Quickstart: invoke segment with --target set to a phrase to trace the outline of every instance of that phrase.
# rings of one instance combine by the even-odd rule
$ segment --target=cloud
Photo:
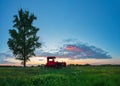
[[[82,59],[80,58],[84,59],[88,58],[101,59],[106,59],[113,58],[109,55],[107,55],[109,54],[105,51],[101,49],[94,46],[89,46],[84,44],[78,43],[80,44],[67,44],[63,45],[63,46],[60,50],[59,52],[61,52],[57,55],[59,56],[72,58],[70,59]]]
[[[48,49],[47,46],[43,45],[45,46],[41,48],[36,50],[35,53],[36,53],[36,57],[44,57],[44,58],[48,56],[54,56],[62,58],[73,59],[71,60],[75,59],[73,60],[84,59],[109,59],[113,58],[109,55],[109,53],[100,48],[97,47],[92,45],[89,45],[85,43],[79,42],[78,40],[74,39],[66,39],[68,40],[64,40],[62,43],[58,44],[62,46],[56,47],[56,49]],[[15,58],[11,52],[10,51],[8,52],[0,53],[0,64],[11,63],[13,61],[14,64],[16,62],[10,59],[14,59],[15,61]],[[39,61],[43,61],[43,58],[39,58]]]
[[[61,47],[58,48],[56,52],[52,52],[52,53],[49,51],[45,52],[44,50],[40,50],[43,52],[39,53],[39,56],[46,56],[44,57],[50,56],[54,56],[63,58],[78,59],[108,59],[113,58],[107,53],[109,52],[107,52],[102,49],[95,47],[97,46],[89,45],[85,43],[80,42],[75,39],[66,39],[68,40],[64,40],[62,44],[61,42]]]
[[[10,52],[6,52],[4,53],[0,53],[0,62],[1,64],[5,63],[9,63],[10,62],[6,60],[9,58],[13,58],[12,54]]]
[[[66,50],[74,52],[83,52],[83,50],[77,47],[72,45],[69,45],[65,47],[65,51]]]

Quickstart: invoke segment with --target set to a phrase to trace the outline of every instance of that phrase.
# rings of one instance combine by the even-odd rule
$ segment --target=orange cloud
[[[74,51],[77,52],[75,51],[82,52],[83,52],[83,50],[79,48],[78,48],[75,46],[69,45],[71,46],[67,46],[65,49],[70,51]]]

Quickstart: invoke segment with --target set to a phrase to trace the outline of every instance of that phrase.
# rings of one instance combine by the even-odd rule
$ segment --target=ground
[[[29,67],[25,68],[21,67],[0,67],[0,86],[119,86],[120,84],[120,66],[67,66],[69,67],[58,69],[54,69],[42,67]]]

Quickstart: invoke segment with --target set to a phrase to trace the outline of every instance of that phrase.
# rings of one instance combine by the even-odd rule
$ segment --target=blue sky
[[[37,16],[37,20],[33,24],[41,29],[38,33],[39,37],[40,35],[40,40],[43,44],[43,47],[47,49],[49,50],[56,49],[59,47],[62,47],[62,43],[64,46],[65,44],[64,40],[71,40],[73,44],[69,44],[69,42],[66,43],[66,47],[70,45],[71,45],[75,48],[82,48],[75,44],[77,44],[81,45],[81,42],[86,44],[85,47],[96,46],[94,47],[99,48],[104,52],[108,52],[105,54],[109,54],[112,58],[113,59],[120,59],[120,31],[120,1],[118,0],[9,0],[0,0],[0,12],[1,10],[0,17],[0,30],[1,28],[0,35],[0,53],[4,53],[9,51],[9,49],[7,45],[7,42],[9,37],[8,30],[12,28],[13,22],[13,15],[17,14],[18,10],[21,8],[25,9],[23,10],[28,10],[32,13],[33,13]],[[44,52],[50,53],[48,52],[50,51],[45,51],[45,49],[44,48]],[[52,55],[57,55],[56,53]],[[38,52],[40,55],[39,51]]]

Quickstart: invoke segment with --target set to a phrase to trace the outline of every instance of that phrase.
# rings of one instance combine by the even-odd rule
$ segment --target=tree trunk
[[[26,65],[26,58],[24,56],[24,63],[23,61],[24,67],[25,69]]]
[[[26,56],[25,51],[26,53],[25,48],[25,40],[26,42],[25,33],[25,26],[24,28],[24,55],[23,53],[24,59],[24,69],[26,66]]]

